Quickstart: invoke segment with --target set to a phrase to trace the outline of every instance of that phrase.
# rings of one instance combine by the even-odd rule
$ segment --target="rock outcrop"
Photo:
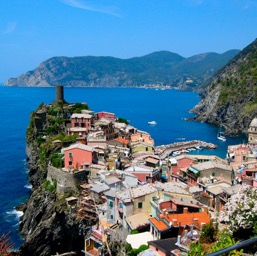
[[[24,243],[20,249],[20,255],[25,256],[31,255],[36,256],[43,256],[56,255],[57,253],[74,252],[78,255],[83,255],[80,251],[84,249],[84,239],[94,223],[90,220],[86,220],[78,217],[74,208],[68,207],[64,196],[56,193],[55,186],[46,182],[47,172],[47,168],[51,155],[61,148],[51,142],[51,137],[57,135],[63,131],[66,114],[62,107],[55,107],[42,104],[31,116],[30,123],[27,130],[27,147],[26,149],[28,157],[29,178],[32,185],[32,193],[29,199],[24,206],[24,214],[21,219],[20,230],[24,238]],[[51,115],[58,113],[58,118]],[[48,130],[52,132],[46,135]]]
[[[225,129],[225,133],[231,135],[236,135],[239,133],[247,133],[247,130],[252,119],[257,116],[257,63],[257,40],[256,40],[245,48],[237,55],[222,69],[213,77],[210,83],[202,93],[203,98],[192,110],[196,115],[196,120],[207,122],[219,126],[223,126]]]

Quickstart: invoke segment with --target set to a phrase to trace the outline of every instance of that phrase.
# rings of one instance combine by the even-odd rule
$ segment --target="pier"
[[[160,158],[160,159],[164,159],[173,153],[177,151],[181,151],[191,149],[213,149],[217,148],[217,145],[198,140],[192,140],[194,141],[177,142],[170,144],[158,146],[155,147],[155,154],[158,154]]]

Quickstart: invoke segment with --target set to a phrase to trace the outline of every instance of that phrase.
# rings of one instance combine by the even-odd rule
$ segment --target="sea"
[[[127,119],[131,125],[139,129],[150,133],[152,138],[155,140],[155,145],[163,145],[178,142],[192,140],[201,140],[215,144],[219,147],[214,150],[209,150],[193,151],[197,154],[204,154],[217,155],[225,159],[228,145],[247,143],[247,138],[242,135],[233,138],[227,137],[226,143],[217,139],[217,135],[219,128],[209,124],[193,121],[186,121],[194,116],[190,111],[200,100],[198,93],[168,89],[163,90],[159,89],[127,88],[79,88],[65,88],[64,93],[65,100],[70,103],[83,102],[87,103],[90,109],[96,112],[101,111],[113,112],[118,117]],[[55,88],[21,87],[8,87],[0,86],[0,108],[2,119],[0,127],[0,229],[0,236],[4,233],[10,232],[9,236],[16,249],[22,245],[23,241],[19,229],[20,217],[22,216],[22,212],[16,210],[16,206],[26,202],[30,195],[31,191],[31,186],[28,180],[28,171],[26,163],[26,155],[25,151],[26,143],[25,139],[26,129],[29,123],[30,114],[42,103],[46,103],[51,104],[55,97]],[[148,121],[156,121],[157,125],[149,125]]]

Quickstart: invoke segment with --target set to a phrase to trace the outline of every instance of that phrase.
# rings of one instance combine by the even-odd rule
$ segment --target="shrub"
[[[61,168],[63,167],[62,164],[63,164],[62,157],[60,157],[59,153],[54,153],[51,157],[51,162],[53,166],[57,168]]]
[[[201,233],[200,240],[201,242],[205,242],[210,243],[215,241],[216,240],[217,232],[218,234],[218,229],[217,225],[215,225],[214,226],[213,221],[209,221],[211,222],[203,226]]]
[[[58,181],[54,179],[53,182],[52,182],[48,180],[47,179],[44,183],[44,187],[46,191],[52,192],[56,192],[57,182]]]
[[[73,105],[70,110],[72,114],[75,113],[81,113],[81,110],[89,110],[89,108],[87,104],[81,103],[77,103]]]
[[[124,118],[118,118],[118,122],[121,123],[129,124],[128,120],[127,120]]]
[[[221,211],[219,217],[219,221],[227,223],[230,231],[239,238],[248,239],[252,235],[257,235],[257,206],[256,202],[257,198],[257,188],[244,185],[237,194],[231,196],[228,202],[225,204],[224,211]]]

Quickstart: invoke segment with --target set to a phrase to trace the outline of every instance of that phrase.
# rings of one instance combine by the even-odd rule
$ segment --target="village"
[[[76,142],[66,147],[61,147],[62,167],[57,168],[53,162],[49,162],[47,180],[52,183],[56,182],[56,193],[64,195],[68,195],[65,199],[70,210],[75,211],[78,217],[90,220],[94,223],[90,234],[85,235],[84,255],[101,255],[103,244],[107,244],[111,236],[117,236],[131,244],[132,248],[137,248],[145,244],[149,246],[148,253],[143,252],[139,255],[186,255],[191,243],[197,241],[202,227],[216,218],[216,213],[222,210],[224,206],[231,196],[237,193],[244,184],[257,187],[257,117],[251,122],[248,132],[248,144],[229,146],[226,160],[212,155],[199,155],[188,153],[198,148],[216,148],[212,144],[199,141],[181,142],[168,145],[155,146],[154,141],[147,132],[141,131],[125,122],[119,122],[114,113],[104,112],[94,112],[90,110],[81,110],[81,113],[73,113],[70,117],[70,122],[66,124],[66,135],[76,135]],[[63,100],[63,87],[57,87],[57,101]],[[79,185],[80,196],[74,196],[72,192],[78,190]],[[57,145],[62,143],[57,140],[52,143]],[[40,112],[35,114],[40,116]]]

